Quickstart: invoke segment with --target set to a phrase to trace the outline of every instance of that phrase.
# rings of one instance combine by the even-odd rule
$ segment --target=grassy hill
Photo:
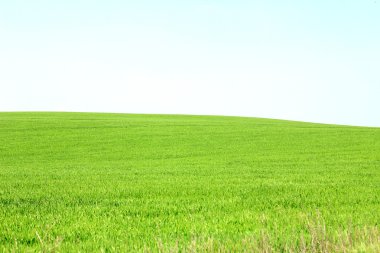
[[[352,127],[239,117],[187,116],[79,113],[0,113],[0,251],[99,251],[243,251],[298,251],[319,252],[352,251],[375,252],[380,250],[380,128]]]

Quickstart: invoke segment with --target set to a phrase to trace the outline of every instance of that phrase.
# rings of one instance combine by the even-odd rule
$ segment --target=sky
[[[380,126],[380,0],[298,0],[259,1],[231,0],[154,1],[144,0],[135,1],[121,0],[14,0],[0,2],[0,111],[71,111],[217,115],[247,116],[363,126]]]

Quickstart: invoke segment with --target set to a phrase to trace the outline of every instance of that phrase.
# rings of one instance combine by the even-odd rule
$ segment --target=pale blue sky
[[[0,1],[0,111],[77,111],[236,115],[286,119],[340,124],[380,126],[380,1],[372,0],[340,1],[336,0],[304,1],[245,1],[241,0],[143,1],[46,0],[26,1]]]

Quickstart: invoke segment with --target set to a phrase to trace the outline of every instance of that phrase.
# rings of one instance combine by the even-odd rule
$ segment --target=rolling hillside
[[[352,251],[375,252],[380,250],[380,128],[352,127],[252,118],[204,116],[144,115],[85,113],[0,113],[0,251],[14,251],[36,250],[65,252],[88,251],[210,251],[298,251],[319,252]]]

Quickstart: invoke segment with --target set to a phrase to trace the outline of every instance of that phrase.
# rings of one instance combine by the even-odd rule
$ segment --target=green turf
[[[380,128],[350,127],[253,118],[201,116],[144,115],[82,113],[0,113],[0,251],[75,251],[188,251],[196,249],[200,251],[236,251],[267,248],[277,252],[304,247],[320,252],[325,247],[335,247],[343,235],[353,241],[350,250],[369,250],[380,243]],[[321,245],[328,240],[331,245]]]

